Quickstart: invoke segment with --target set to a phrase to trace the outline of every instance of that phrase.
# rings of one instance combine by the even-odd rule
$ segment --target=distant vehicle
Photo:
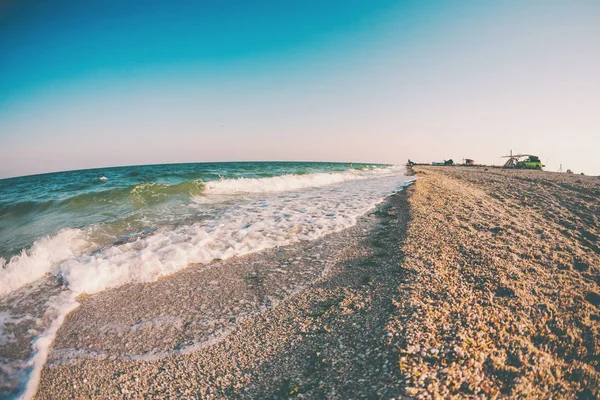
[[[475,163],[476,162],[472,159],[464,159],[464,164],[467,165],[474,165]]]
[[[517,168],[524,169],[536,169],[541,170],[543,166],[540,160],[537,156],[529,156],[526,160],[517,162]]]
[[[505,168],[528,169],[542,170],[543,166],[538,156],[531,155],[527,154],[521,154],[519,155],[502,156],[504,158],[508,158],[507,162],[502,166]],[[528,157],[522,161],[521,159],[525,157]]]

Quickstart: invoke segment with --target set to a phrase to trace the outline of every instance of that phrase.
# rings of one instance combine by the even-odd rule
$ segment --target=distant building
[[[473,159],[465,159],[465,164],[468,165],[474,165],[475,163]]]

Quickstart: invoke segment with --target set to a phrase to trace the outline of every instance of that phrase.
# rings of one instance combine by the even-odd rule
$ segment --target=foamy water
[[[154,224],[153,229],[114,243],[96,239],[108,228],[94,224],[85,227],[60,229],[55,235],[39,239],[31,246],[8,260],[0,259],[0,295],[6,299],[5,311],[0,310],[0,351],[17,339],[13,333],[20,324],[35,318],[39,320],[34,331],[30,333],[31,351],[26,360],[16,360],[6,356],[0,360],[6,366],[0,376],[6,383],[3,388],[30,398],[34,393],[52,341],[66,315],[77,306],[76,297],[84,293],[91,294],[129,283],[151,282],[174,273],[190,265],[238,256],[305,240],[313,240],[352,226],[358,218],[410,181],[401,168],[381,167],[331,172],[318,172],[306,174],[286,174],[261,178],[246,178],[223,179],[201,183],[204,189],[189,193],[189,201],[177,205],[180,218],[173,223]],[[47,297],[42,319],[39,315],[19,314],[20,306],[34,295],[43,297],[43,292],[31,290],[44,279],[57,281],[63,288]],[[161,216],[161,221],[168,220],[167,216]],[[19,393],[13,385],[21,386]]]

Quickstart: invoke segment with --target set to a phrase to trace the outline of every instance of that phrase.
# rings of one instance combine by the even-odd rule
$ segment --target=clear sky
[[[5,0],[0,3],[0,177],[81,168],[154,163],[256,160],[299,160],[404,163],[408,157],[415,161],[473,158],[478,162],[501,164],[500,156],[512,151],[539,155],[549,170],[566,169],[600,175],[600,1],[520,1],[264,0],[158,1]]]

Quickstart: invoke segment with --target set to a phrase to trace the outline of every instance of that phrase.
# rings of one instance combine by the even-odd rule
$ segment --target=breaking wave
[[[397,172],[397,168],[389,167],[387,168],[378,168],[359,170],[352,169],[343,172],[329,173],[296,174],[292,174],[263,178],[249,178],[226,179],[218,181],[207,182],[205,185],[205,194],[228,194],[251,193],[265,193],[298,190],[313,187],[320,187],[337,183],[389,175]]]

